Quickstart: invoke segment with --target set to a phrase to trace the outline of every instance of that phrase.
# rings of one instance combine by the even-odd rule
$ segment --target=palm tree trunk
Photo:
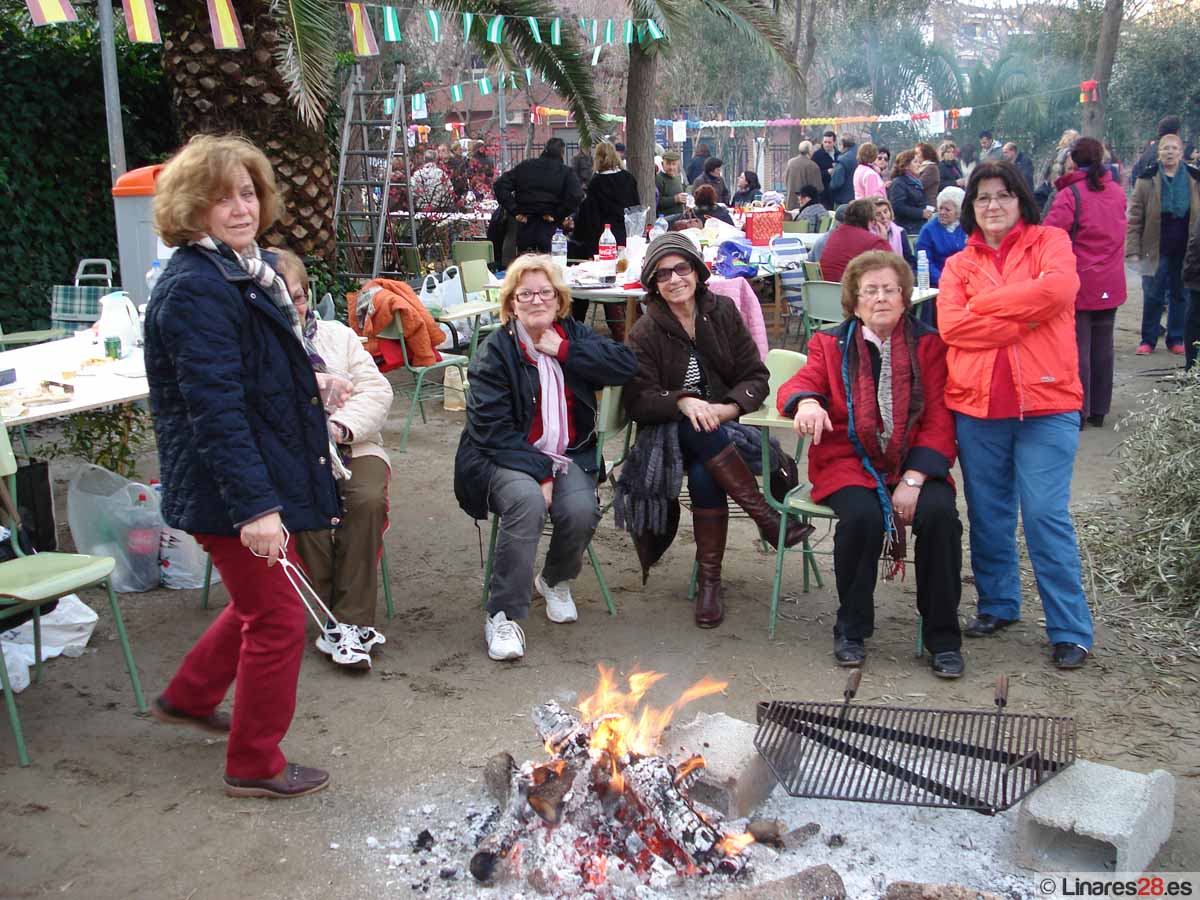
[[[650,207],[653,214],[655,206],[654,164],[653,160],[654,140],[654,121],[658,52],[647,53],[638,41],[630,44],[630,57],[626,95],[626,137],[628,169],[637,180],[641,205]]]
[[[1094,62],[1092,78],[1098,82],[1096,102],[1086,104],[1084,112],[1082,127],[1083,135],[1099,139],[1103,137],[1108,84],[1111,78],[1124,10],[1124,0],[1106,0],[1102,17],[1100,33]]]
[[[335,170],[325,134],[302,124],[275,63],[274,52],[281,38],[267,0],[235,0],[234,5],[243,28],[246,46],[245,51],[215,51],[204,4],[169,3],[158,6],[158,18],[163,38],[163,66],[182,138],[201,133],[239,132],[264,151],[275,171],[283,208],[279,221],[261,238],[264,245],[287,246],[302,256],[317,257],[331,262],[334,258],[333,185]]]

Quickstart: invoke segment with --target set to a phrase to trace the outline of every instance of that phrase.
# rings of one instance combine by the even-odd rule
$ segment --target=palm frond
[[[312,129],[319,130],[323,127],[326,111],[334,91],[334,49],[338,26],[337,7],[322,0],[273,0],[271,10],[281,29],[280,39],[275,52],[278,69],[289,91],[289,98],[296,108],[299,118]]]
[[[764,47],[786,65],[793,76],[798,79],[800,75],[790,43],[790,36],[779,18],[773,11],[772,3],[767,0],[728,0],[724,3],[713,0],[700,0],[701,4],[709,11],[721,19],[737,34]]]

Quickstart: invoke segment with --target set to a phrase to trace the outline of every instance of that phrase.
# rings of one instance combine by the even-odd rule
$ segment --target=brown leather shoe
[[[328,786],[330,779],[329,774],[325,770],[288,763],[280,774],[270,779],[243,779],[225,776],[225,792],[229,797],[246,798],[289,799],[319,792]]]
[[[704,465],[718,484],[750,517],[758,527],[762,538],[773,547],[777,547],[781,515],[770,507],[759,489],[759,483],[744,461],[734,445],[730,444]],[[789,518],[785,539],[785,547],[791,547],[801,542],[814,531],[814,526],[794,518]]]
[[[165,699],[165,695],[161,695],[151,704],[150,715],[163,724],[182,725],[196,728],[209,733],[221,735],[228,735],[231,729],[231,716],[227,711],[215,710],[207,716],[193,716],[178,710]]]
[[[727,536],[728,509],[702,509],[694,508],[692,513],[698,568],[698,577],[694,613],[694,619],[699,628],[714,628],[723,622],[724,609],[721,597],[721,571]]]

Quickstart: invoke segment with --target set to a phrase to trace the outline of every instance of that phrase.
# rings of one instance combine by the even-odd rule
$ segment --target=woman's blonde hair
[[[156,230],[165,244],[172,247],[184,246],[206,234],[208,213],[216,202],[232,189],[237,165],[244,166],[254,186],[259,203],[259,234],[269,228],[278,216],[280,204],[273,171],[265,154],[246,139],[235,135],[196,135],[168,161],[157,177],[154,201],[154,222]]]
[[[854,316],[858,303],[859,285],[863,276],[871,272],[883,269],[890,269],[896,273],[902,293],[905,312],[911,311],[914,280],[912,271],[904,258],[890,251],[872,250],[863,253],[853,259],[846,268],[842,277],[842,294],[841,299],[844,316],[849,319]]]
[[[556,319],[567,316],[571,308],[571,294],[558,269],[557,265],[550,256],[542,254],[527,254],[517,258],[509,267],[500,289],[500,318],[502,323],[507,323],[514,315],[515,294],[523,277],[528,274],[540,272],[545,276],[557,293]]]
[[[948,150],[957,150],[958,148],[956,142],[949,140],[945,140],[940,143],[938,147],[938,153],[939,157],[943,157]]]
[[[596,173],[600,173],[621,168],[621,160],[613,144],[605,140],[596,145],[594,152],[594,169]]]
[[[275,268],[278,274],[286,280],[291,276],[301,284],[308,286],[308,275],[306,267],[302,259],[291,250],[284,248],[271,248],[269,252],[273,253],[276,258]]]

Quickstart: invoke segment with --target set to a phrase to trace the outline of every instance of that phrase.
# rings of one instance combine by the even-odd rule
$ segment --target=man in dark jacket
[[[1020,151],[1016,143],[1010,141],[1005,144],[1002,151],[1004,159],[1013,164],[1018,170],[1024,179],[1031,192],[1034,190],[1033,164],[1029,157]]]
[[[822,178],[823,186],[819,199],[821,204],[829,209],[834,208],[829,191],[829,186],[834,166],[837,159],[836,140],[836,134],[831,130],[826,130],[823,134],[820,147],[813,152],[812,161],[817,164]]]
[[[705,163],[711,155],[711,149],[707,143],[702,142],[697,145],[695,153],[689,161],[686,171],[687,182],[690,184],[703,173]]]
[[[656,217],[677,215],[683,212],[687,194],[686,187],[680,176],[680,154],[675,151],[667,151],[662,154],[662,171],[656,173],[655,178],[657,197]]]
[[[848,203],[854,200],[854,188],[853,179],[854,171],[857,166],[857,148],[853,136],[845,135],[841,141],[841,151],[836,161],[829,185],[829,192],[834,205]]]
[[[710,185],[716,193],[717,201],[728,206],[731,197],[729,189],[723,178],[722,172],[723,160],[716,157],[711,157],[705,161],[702,174],[694,179],[691,185],[692,190],[695,194],[695,189],[703,185]]]
[[[497,201],[516,222],[516,252],[530,251],[549,253],[553,236],[556,230],[563,227],[564,220],[575,213],[583,197],[583,191],[577,176],[564,162],[565,145],[561,138],[551,138],[538,158],[525,160],[496,180],[494,190]]]

